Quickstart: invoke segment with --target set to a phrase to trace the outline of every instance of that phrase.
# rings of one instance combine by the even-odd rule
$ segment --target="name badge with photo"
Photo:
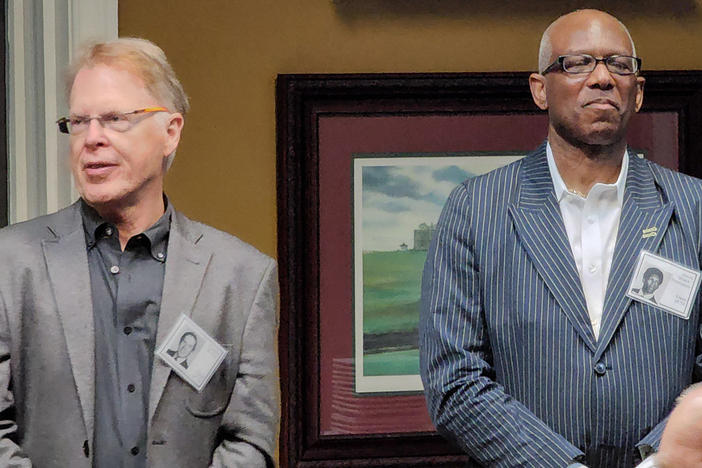
[[[627,296],[635,300],[648,304],[685,319],[689,318],[699,288],[701,277],[701,272],[684,266],[678,263],[647,251],[641,251],[628,289]]]
[[[199,392],[204,388],[227,354],[227,350],[222,346],[185,314],[181,316],[155,354],[165,362],[182,378]]]

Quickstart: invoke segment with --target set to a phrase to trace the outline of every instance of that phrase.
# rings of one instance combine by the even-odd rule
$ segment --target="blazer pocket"
[[[231,354],[231,345],[221,345],[228,350],[227,355],[204,388],[200,393],[193,389],[191,395],[186,399],[185,404],[187,410],[194,416],[200,418],[207,418],[216,416],[222,414],[226,409],[229,402],[231,392],[236,374],[236,371]]]

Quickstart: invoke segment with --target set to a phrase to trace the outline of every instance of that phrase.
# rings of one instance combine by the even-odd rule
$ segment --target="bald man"
[[[430,413],[438,430],[465,450],[478,465],[493,467],[632,467],[642,462],[651,464],[675,398],[697,377],[699,302],[694,300],[687,319],[652,304],[627,296],[640,253],[672,267],[699,269],[702,183],[639,158],[628,149],[625,136],[631,116],[642,107],[645,83],[632,38],[623,24],[609,14],[594,10],[580,10],[560,17],[544,31],[539,54],[539,72],[528,77],[533,100],[549,117],[547,141],[521,161],[465,182],[454,190],[443,210],[424,270],[420,327],[421,372]]]

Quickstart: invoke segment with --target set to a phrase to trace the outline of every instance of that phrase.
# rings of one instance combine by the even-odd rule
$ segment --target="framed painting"
[[[330,75],[279,75],[277,82],[277,110],[278,257],[280,268],[281,302],[279,345],[281,366],[282,410],[280,460],[283,467],[355,466],[384,467],[465,466],[469,459],[436,434],[427,413],[418,372],[417,327],[422,264],[440,209],[451,188],[464,179],[514,161],[537,147],[547,136],[548,118],[532,102],[525,72],[506,73]],[[668,167],[701,177],[702,167],[693,157],[702,153],[702,72],[646,72],[645,108],[631,120],[628,142],[638,153]]]
[[[353,241],[354,387],[356,395],[421,392],[423,388],[419,374],[418,328],[421,278],[426,255],[441,209],[451,190],[467,178],[484,173],[520,159],[524,154],[403,153],[389,154],[352,154],[353,216]]]

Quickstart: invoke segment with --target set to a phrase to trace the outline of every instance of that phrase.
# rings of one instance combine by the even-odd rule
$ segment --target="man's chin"
[[[585,125],[581,125],[575,128],[564,126],[556,128],[556,132],[565,140],[576,147],[593,149],[599,147],[609,147],[624,142],[626,134],[618,123],[606,121],[598,121]]]
[[[122,197],[113,191],[89,191],[81,191],[81,198],[89,205],[95,208],[101,207],[105,207],[119,204]]]
[[[606,147],[618,144],[624,141],[624,134],[618,126],[616,127],[603,125],[599,125],[592,128],[586,133],[582,135],[581,140],[585,145]]]

